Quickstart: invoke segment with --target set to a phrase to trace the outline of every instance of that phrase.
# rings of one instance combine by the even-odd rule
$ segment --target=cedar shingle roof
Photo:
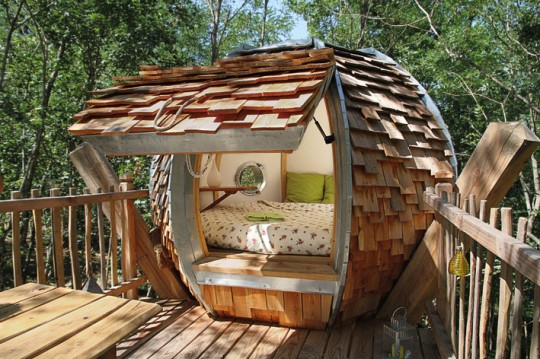
[[[332,48],[289,51],[285,53],[243,56],[219,61],[213,66],[166,68],[154,66],[142,66],[138,76],[116,78],[115,87],[93,91],[94,98],[86,102],[87,108],[73,116],[78,121],[67,130],[76,135],[123,135],[137,133],[154,132],[158,135],[180,135],[190,132],[215,133],[223,128],[250,128],[254,130],[278,130],[306,123],[313,112],[334,70],[334,60]],[[154,120],[159,115],[155,123],[162,131],[154,129]]]

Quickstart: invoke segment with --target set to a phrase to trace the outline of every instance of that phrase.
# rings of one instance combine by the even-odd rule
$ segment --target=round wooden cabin
[[[85,110],[75,116],[79,120],[69,131],[81,136],[106,155],[155,155],[152,167],[150,188],[155,225],[160,228],[164,249],[172,258],[185,284],[208,311],[218,316],[250,318],[294,327],[321,328],[361,316],[373,316],[383,303],[434,217],[422,200],[423,191],[440,181],[453,182],[455,158],[447,130],[435,106],[425,91],[411,75],[389,58],[374,50],[351,51],[315,40],[293,42],[256,49],[238,50],[212,66],[168,68],[143,66],[139,76],[118,78],[115,87],[97,91]],[[215,168],[219,167],[221,181],[215,178]]]

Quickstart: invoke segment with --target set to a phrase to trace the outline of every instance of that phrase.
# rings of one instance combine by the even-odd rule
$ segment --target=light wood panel
[[[268,322],[278,323],[283,326],[292,327],[301,327],[319,329],[324,329],[328,321],[331,308],[332,295],[328,295],[255,289],[235,287],[200,285],[206,303],[223,316],[262,320]]]

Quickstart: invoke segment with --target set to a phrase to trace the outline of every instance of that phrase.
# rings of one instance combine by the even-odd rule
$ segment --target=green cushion
[[[333,204],[335,200],[335,187],[334,176],[330,175],[325,175],[324,195],[323,198],[322,203],[327,204]]]
[[[324,191],[324,175],[311,173],[287,173],[287,193],[285,201],[288,202],[311,203],[321,203]]]

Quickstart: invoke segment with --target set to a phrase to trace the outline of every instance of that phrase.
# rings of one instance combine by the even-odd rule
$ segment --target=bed
[[[240,203],[217,206],[201,213],[202,227],[208,246],[223,249],[232,249],[264,254],[283,254],[329,256],[332,245],[334,214],[334,205],[319,203],[287,203],[263,201]],[[272,214],[270,220],[247,220],[246,216],[267,213]]]

